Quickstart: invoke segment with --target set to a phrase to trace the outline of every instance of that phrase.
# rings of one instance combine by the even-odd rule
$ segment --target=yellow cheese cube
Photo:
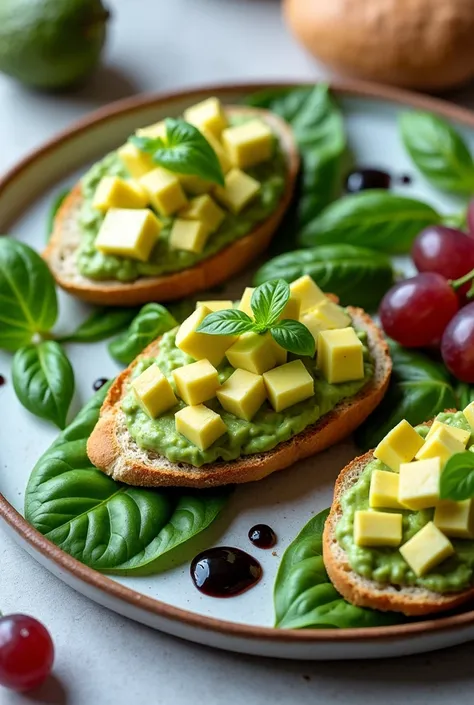
[[[206,130],[219,137],[222,132],[227,126],[228,122],[222,105],[218,98],[211,97],[191,107],[184,111],[184,119],[195,126],[200,130]]]
[[[428,440],[434,433],[438,429],[442,427],[446,429],[451,435],[462,443],[465,448],[469,440],[471,435],[470,431],[465,430],[448,424],[445,424],[437,419],[435,419],[432,424],[427,435],[425,440]]]
[[[104,253],[127,257],[141,261],[147,261],[156,242],[162,227],[161,223],[150,209],[124,209],[114,208],[108,210],[102,223],[95,241],[95,248]]]
[[[314,308],[307,311],[305,315],[307,316],[311,315],[315,322],[320,326],[321,330],[327,330],[342,329],[351,325],[351,317],[345,312],[343,308],[327,299],[326,300]]]
[[[463,413],[466,419],[473,430],[474,430],[474,402],[473,400],[463,411]]]
[[[219,386],[218,373],[215,367],[205,358],[194,363],[188,364],[173,370],[172,374],[177,390],[178,395],[189,405],[198,405],[216,396],[216,391]]]
[[[273,339],[269,333],[262,335],[252,332],[241,334],[238,339],[226,352],[226,356],[230,364],[236,369],[240,368],[259,375],[276,366],[276,351],[273,343]]]
[[[217,157],[224,175],[231,169],[232,165],[231,161],[224,148],[217,137],[207,130],[203,128],[201,131],[204,136],[211,146],[216,154]]]
[[[253,312],[251,306],[251,299],[253,292],[256,289],[252,287],[246,287],[243,294],[239,304],[238,309],[244,312],[252,318],[253,318]]]
[[[433,521],[436,527],[445,534],[450,537],[470,539],[474,538],[474,503],[472,499],[469,499],[459,502],[447,500],[440,501],[435,509]]]
[[[359,546],[399,546],[402,540],[402,515],[397,513],[391,513],[375,511],[359,510],[354,513],[354,542]]]
[[[279,412],[299,402],[309,398],[314,395],[314,382],[313,378],[308,371],[302,361],[298,359],[275,368],[263,374],[267,395],[274,410]]]
[[[92,206],[103,213],[111,208],[144,208],[147,203],[147,197],[146,193],[140,190],[133,185],[123,179],[113,176],[106,176],[101,179],[93,196]]]
[[[399,489],[399,476],[397,473],[380,470],[373,470],[371,477],[369,496],[369,506],[373,508],[400,509],[406,508],[398,501]]]
[[[118,157],[132,177],[137,179],[154,169],[156,165],[153,161],[151,156],[139,150],[136,146],[129,142],[128,142],[117,150]]]
[[[222,141],[228,155],[234,165],[242,169],[246,169],[271,158],[274,150],[275,139],[273,134],[268,125],[260,120],[255,119],[236,126],[230,127],[224,130],[222,134]]]
[[[225,217],[225,213],[215,202],[209,195],[201,195],[190,200],[187,206],[178,213],[181,218],[201,221],[206,227],[210,233],[215,232],[220,226]]]
[[[176,218],[173,222],[169,239],[169,248],[174,249],[183,250],[198,253],[202,252],[208,239],[210,234],[203,222],[196,220],[187,220]]]
[[[236,336],[230,336],[212,335],[196,332],[196,330],[202,322],[206,316],[213,312],[209,308],[202,306],[190,315],[181,325],[176,336],[176,346],[189,355],[197,360],[206,359],[213,365],[217,367],[222,361],[228,348],[237,340]]]
[[[281,314],[279,317],[280,320],[288,319],[292,319],[298,321],[300,316],[300,307],[301,305],[300,300],[292,295],[290,297]]]
[[[216,186],[214,190],[215,198],[236,215],[257,196],[261,189],[261,183],[237,168],[232,168],[225,176],[225,187]]]
[[[199,195],[208,193],[214,186],[213,182],[203,179],[196,175],[192,174],[176,173],[176,175],[180,183],[186,192],[192,195]]]
[[[399,490],[398,499],[404,505],[413,510],[425,509],[430,507],[434,507],[439,501],[439,487],[441,472],[441,463],[439,458],[431,458],[429,459],[400,464],[399,473]]]
[[[157,138],[166,139],[167,133],[166,124],[164,119],[160,121],[136,130],[136,135],[142,137]]]
[[[401,464],[410,462],[422,446],[424,441],[411,425],[407,421],[403,419],[383,438],[374,451],[374,456],[380,460],[397,473]]]
[[[234,373],[230,376],[217,392],[217,398],[224,409],[239,418],[250,421],[259,409],[265,400],[266,396],[266,392],[263,377],[242,369],[236,369]]]
[[[321,323],[319,318],[317,314],[317,309],[310,309],[300,314],[300,322],[308,328],[312,335],[317,346],[319,333],[323,330],[325,330],[325,328]]]
[[[317,340],[317,365],[326,380],[332,384],[361,379],[364,377],[363,346],[352,327],[342,329],[320,331]]]
[[[227,432],[227,428],[220,415],[216,413],[203,404],[195,406],[188,406],[182,409],[175,414],[175,424],[177,432],[182,434],[193,444],[203,451],[209,447],[219,438]]]
[[[300,300],[300,312],[302,313],[319,305],[328,300],[326,296],[309,275],[304,275],[290,283],[290,290],[292,295]]]
[[[448,538],[435,526],[433,522],[429,522],[400,548],[400,553],[413,571],[419,577],[423,576],[436,566],[454,553],[454,549]]]
[[[177,399],[169,382],[156,364],[153,364],[132,381],[131,386],[141,407],[147,415],[153,419],[159,416],[177,404]]]
[[[171,215],[186,205],[187,201],[177,176],[165,169],[158,167],[147,173],[139,179],[140,183],[144,187],[148,194],[149,200],[153,207],[161,214],[167,216]]]
[[[287,360],[288,352],[283,348],[272,338],[272,341],[274,345],[275,358],[275,362],[276,366],[285,364]]]
[[[450,457],[456,453],[461,452],[465,449],[465,445],[449,431],[444,424],[441,424],[426,441],[417,453],[415,457],[420,460],[439,457],[441,461],[441,465],[444,466]]]
[[[205,306],[213,312],[222,310],[233,309],[233,300],[209,300],[207,301],[198,301],[196,304],[196,309],[201,306]]]

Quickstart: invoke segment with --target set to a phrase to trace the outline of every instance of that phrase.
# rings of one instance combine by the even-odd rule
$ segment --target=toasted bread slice
[[[394,611],[403,613],[408,616],[421,616],[453,609],[469,601],[474,599],[474,587],[457,593],[441,594],[419,587],[403,587],[379,583],[362,577],[352,570],[345,551],[338,543],[335,532],[336,526],[342,515],[340,500],[344,493],[354,485],[367,464],[374,459],[373,452],[369,452],[355,459],[342,470],[337,479],[335,486],[333,502],[329,515],[326,521],[323,536],[323,557],[327,572],[336,589],[352,604],[384,611]]]
[[[287,123],[271,112],[254,108],[232,106],[226,108],[227,114],[257,116],[266,121],[278,137],[287,161],[287,178],[284,193],[275,211],[264,221],[247,234],[208,258],[187,269],[156,277],[143,277],[129,283],[123,283],[115,280],[95,281],[81,275],[76,265],[76,254],[81,238],[79,215],[82,204],[81,184],[76,185],[61,206],[56,216],[52,235],[43,255],[58,285],[73,295],[91,303],[103,305],[137,305],[155,300],[164,301],[180,299],[221,284],[240,271],[251,265],[254,261],[268,246],[291,200],[300,163],[299,155],[291,129]]]
[[[111,387],[102,407],[99,420],[88,442],[88,453],[91,460],[97,467],[115,479],[132,485],[143,486],[184,486],[201,488],[259,480],[273,472],[286,468],[299,460],[313,455],[333,445],[354,431],[380,402],[387,388],[391,371],[391,361],[385,341],[379,329],[365,312],[356,308],[348,308],[356,325],[367,332],[370,351],[375,361],[375,375],[354,397],[343,400],[330,412],[323,416],[320,420],[289,440],[264,453],[244,456],[229,462],[221,461],[199,467],[184,463],[174,464],[158,454],[140,449],[128,432],[120,402],[126,391],[128,381],[136,360],[119,376]],[[139,357],[149,357],[157,354],[160,342],[158,338]]]

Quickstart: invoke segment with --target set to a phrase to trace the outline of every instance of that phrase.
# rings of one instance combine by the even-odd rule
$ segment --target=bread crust
[[[62,204],[55,218],[52,236],[42,255],[59,286],[71,294],[90,303],[112,306],[131,306],[153,301],[164,301],[180,299],[221,284],[251,264],[267,248],[291,201],[300,164],[300,159],[290,126],[283,120],[269,111],[241,106],[226,107],[227,112],[232,115],[253,115],[263,118],[278,136],[288,165],[286,186],[279,204],[271,216],[257,226],[248,234],[225,247],[214,255],[184,270],[156,277],[142,277],[131,283],[125,283],[114,280],[95,281],[82,276],[76,266],[75,255],[81,236],[78,219],[82,201],[81,185],[77,184]]]
[[[120,374],[111,387],[102,407],[99,420],[88,442],[87,448],[89,457],[96,466],[115,479],[135,486],[183,486],[201,488],[259,480],[275,471],[283,469],[302,459],[313,455],[335,444],[354,431],[380,402],[387,388],[391,371],[391,360],[387,346],[380,330],[362,309],[348,308],[356,324],[367,331],[370,350],[375,360],[375,375],[355,396],[341,401],[333,410],[323,416],[320,420],[289,440],[264,453],[245,456],[230,462],[219,461],[196,468],[189,464],[174,464],[158,454],[140,450],[126,429],[120,404],[133,368],[142,357],[154,356],[158,352],[160,340],[155,341],[125,370]]]
[[[359,576],[350,566],[347,554],[337,541],[335,532],[337,524],[342,515],[341,497],[356,482],[367,464],[374,459],[373,452],[369,452],[356,458],[341,471],[335,484],[333,502],[323,531],[323,556],[325,567],[331,581],[344,598],[354,605],[386,611],[400,612],[408,616],[422,616],[454,609],[474,599],[474,586],[461,592],[442,594],[419,587],[398,587],[393,585],[383,584]]]

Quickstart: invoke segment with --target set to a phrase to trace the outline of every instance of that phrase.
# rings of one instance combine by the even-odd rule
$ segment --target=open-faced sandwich
[[[230,301],[199,302],[193,314],[180,325],[152,343],[113,383],[101,411],[100,419],[88,442],[88,455],[94,464],[115,479],[134,485],[205,487],[256,480],[325,449],[351,433],[380,402],[389,381],[391,362],[382,334],[367,314],[356,308],[343,309],[321,291],[310,277],[304,276],[289,285],[284,280],[275,280],[245,291],[236,309]]]
[[[290,127],[279,117],[265,110],[243,107],[223,107],[215,97],[187,109],[183,119],[167,119],[136,131],[125,144],[94,165],[67,197],[56,216],[53,233],[44,256],[58,284],[72,294],[90,302],[111,305],[133,305],[155,300],[178,299],[219,284],[247,266],[266,248],[290,201],[299,167],[299,158]]]
[[[451,457],[467,450],[473,451],[474,402],[463,411],[441,412],[434,421],[414,428],[405,419],[391,430],[374,450],[354,460],[341,472],[335,486],[334,501],[324,529],[324,561],[329,577],[339,592],[353,604],[385,611],[391,610],[410,615],[424,615],[454,608],[474,598],[473,574],[474,562],[474,498],[457,501],[444,498],[441,478]]]

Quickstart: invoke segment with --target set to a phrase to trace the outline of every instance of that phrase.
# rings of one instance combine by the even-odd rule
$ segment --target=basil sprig
[[[441,475],[440,484],[440,498],[458,501],[462,501],[474,497],[474,453],[470,451],[465,451],[453,455],[448,461]]]
[[[214,312],[206,316],[198,328],[198,332],[214,335],[236,335],[248,332],[263,334],[269,331],[276,342],[286,350],[295,354],[305,356],[315,356],[315,341],[308,328],[298,321],[289,319],[279,320],[290,297],[290,289],[288,283],[282,279],[276,279],[265,283],[255,289],[251,298],[251,306],[253,314],[253,319],[243,311],[231,309]]]
[[[201,132],[194,126],[181,119],[167,118],[165,122],[166,128],[166,138],[139,136],[130,136],[130,141],[140,150],[150,155],[155,163],[173,172],[190,175],[194,175],[222,186],[224,185],[224,177],[220,163],[214,150]]]

